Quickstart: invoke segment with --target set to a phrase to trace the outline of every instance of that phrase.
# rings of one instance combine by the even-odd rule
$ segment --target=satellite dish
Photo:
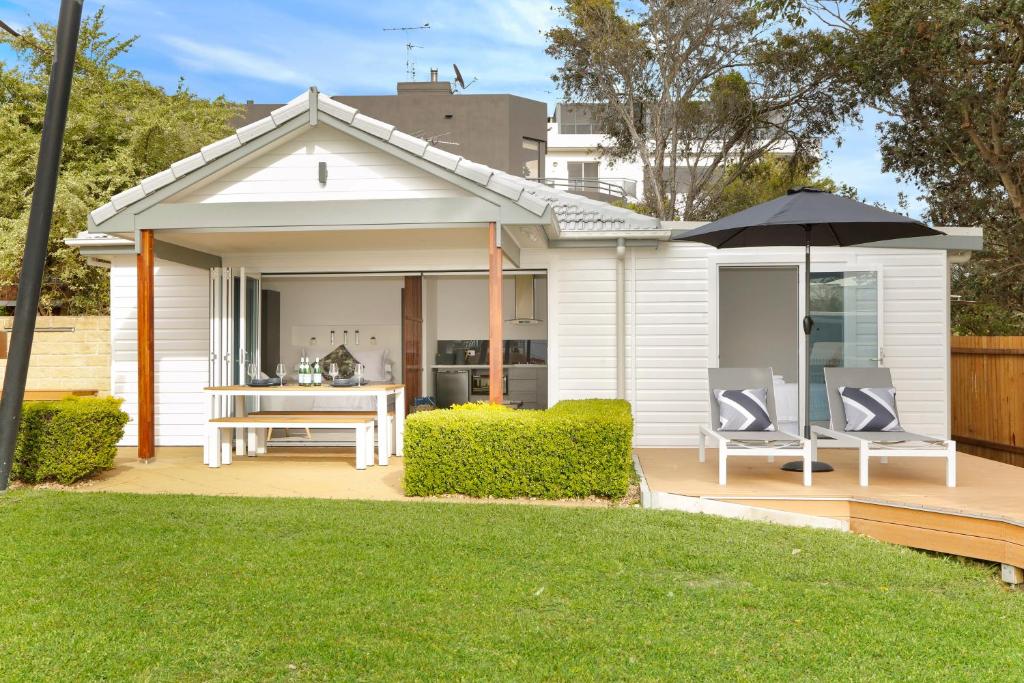
[[[456,81],[460,88],[464,90],[466,87],[466,85],[462,75],[457,65],[453,63],[453,67]]]

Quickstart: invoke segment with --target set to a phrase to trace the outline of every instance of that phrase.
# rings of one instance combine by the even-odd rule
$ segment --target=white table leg
[[[387,405],[387,392],[381,392],[377,394],[377,435],[378,453],[377,464],[384,466],[388,465],[390,452],[389,435],[387,425],[388,416]]]
[[[258,428],[251,431],[256,433],[257,443],[256,454],[266,454],[266,450],[267,430],[263,428]]]
[[[228,465],[232,463],[232,435],[234,430],[230,429],[217,429],[221,434],[220,443],[221,441],[220,454],[220,464]]]
[[[364,442],[365,462],[366,466],[374,466],[375,430],[374,423],[370,423],[366,428],[364,434]]]
[[[404,433],[405,411],[405,391],[403,387],[397,391],[395,395],[395,455],[401,458],[404,454]]]
[[[216,452],[217,446],[217,430],[213,422],[208,422],[207,436],[204,448],[203,460],[204,464],[212,467]],[[219,399],[216,395],[209,396],[209,420],[216,418],[216,407]]]
[[[247,448],[246,455],[251,457],[256,455],[258,452],[258,432],[262,430],[252,428],[246,429],[247,435]]]
[[[365,426],[357,426],[355,438],[356,444],[356,452],[355,457],[357,470],[362,470],[366,468],[367,441],[366,436],[367,431]]]
[[[207,434],[205,451],[205,464],[212,468],[216,468],[220,466],[219,442],[220,430],[215,423],[211,422],[207,424]]]
[[[242,428],[234,429],[235,439],[235,451],[240,456],[246,455],[246,440],[245,435],[246,429]],[[234,417],[245,417],[245,396],[234,396]]]

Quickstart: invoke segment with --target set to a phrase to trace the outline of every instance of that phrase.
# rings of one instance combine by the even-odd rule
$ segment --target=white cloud
[[[202,43],[180,36],[162,36],[161,40],[176,50],[172,57],[185,66],[202,71],[236,75],[279,83],[301,86],[308,84],[309,77],[279,61],[250,52],[225,46]]]

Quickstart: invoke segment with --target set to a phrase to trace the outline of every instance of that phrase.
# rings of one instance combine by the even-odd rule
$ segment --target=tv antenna
[[[405,59],[406,74],[409,81],[415,81],[415,63],[412,54],[413,49],[422,49],[423,46],[414,44],[409,37],[409,32],[413,31],[426,30],[431,28],[429,22],[425,22],[423,25],[417,26],[393,27],[381,29],[386,32],[401,31],[407,39],[405,46],[406,52],[406,61]]]

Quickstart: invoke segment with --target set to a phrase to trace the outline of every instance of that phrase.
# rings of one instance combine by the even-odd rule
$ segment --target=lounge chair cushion
[[[715,389],[714,394],[718,403],[720,420],[719,429],[727,431],[746,431],[766,432],[775,431],[775,427],[769,414],[766,388],[754,388],[752,389]]]
[[[896,406],[895,389],[891,387],[873,388],[869,387],[863,388],[840,386],[839,393],[842,399],[846,420],[846,432],[900,432],[904,431],[900,424]]]

